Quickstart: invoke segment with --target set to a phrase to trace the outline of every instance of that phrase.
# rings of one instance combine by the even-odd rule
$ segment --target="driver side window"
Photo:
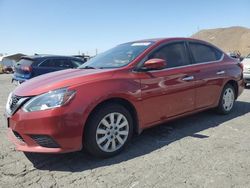
[[[167,64],[167,67],[165,68],[171,68],[175,67],[184,66],[190,64],[189,56],[188,56],[184,42],[176,42],[178,43],[174,43],[168,44],[164,46],[152,53],[149,57],[149,59],[158,58],[166,60]]]

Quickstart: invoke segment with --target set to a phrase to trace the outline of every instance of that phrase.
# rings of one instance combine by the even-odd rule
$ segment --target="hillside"
[[[249,28],[241,27],[231,27],[227,28],[221,28],[215,29],[201,30],[190,37],[195,38],[207,41],[217,46],[222,49],[226,52],[235,51],[240,51],[240,53],[244,56],[250,54],[250,30]]]

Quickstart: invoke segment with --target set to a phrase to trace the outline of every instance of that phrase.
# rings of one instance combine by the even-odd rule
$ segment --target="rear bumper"
[[[22,83],[23,82],[27,81],[27,80],[31,79],[30,75],[24,75],[16,73],[14,73],[12,77],[12,82],[15,81]]]
[[[12,81],[12,83],[16,81],[16,82],[21,83],[22,83],[28,80],[29,79],[18,78],[20,77],[14,77],[13,75],[12,79],[11,83]]]

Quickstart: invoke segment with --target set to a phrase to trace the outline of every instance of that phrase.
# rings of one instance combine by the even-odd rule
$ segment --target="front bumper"
[[[60,109],[49,110],[34,112],[25,112],[20,108],[12,117],[8,118],[8,136],[11,141],[15,144],[17,150],[27,152],[50,153],[63,153],[81,150],[82,146],[82,137],[83,129],[82,118],[76,113],[66,113]]]

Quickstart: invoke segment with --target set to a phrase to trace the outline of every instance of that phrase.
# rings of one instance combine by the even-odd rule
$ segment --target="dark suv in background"
[[[37,76],[51,72],[67,69],[74,68],[76,68],[86,62],[79,58],[67,56],[44,55],[35,55],[33,56],[25,56],[20,59],[14,67],[14,72],[12,82],[14,81],[15,82],[19,84],[27,80]]]

